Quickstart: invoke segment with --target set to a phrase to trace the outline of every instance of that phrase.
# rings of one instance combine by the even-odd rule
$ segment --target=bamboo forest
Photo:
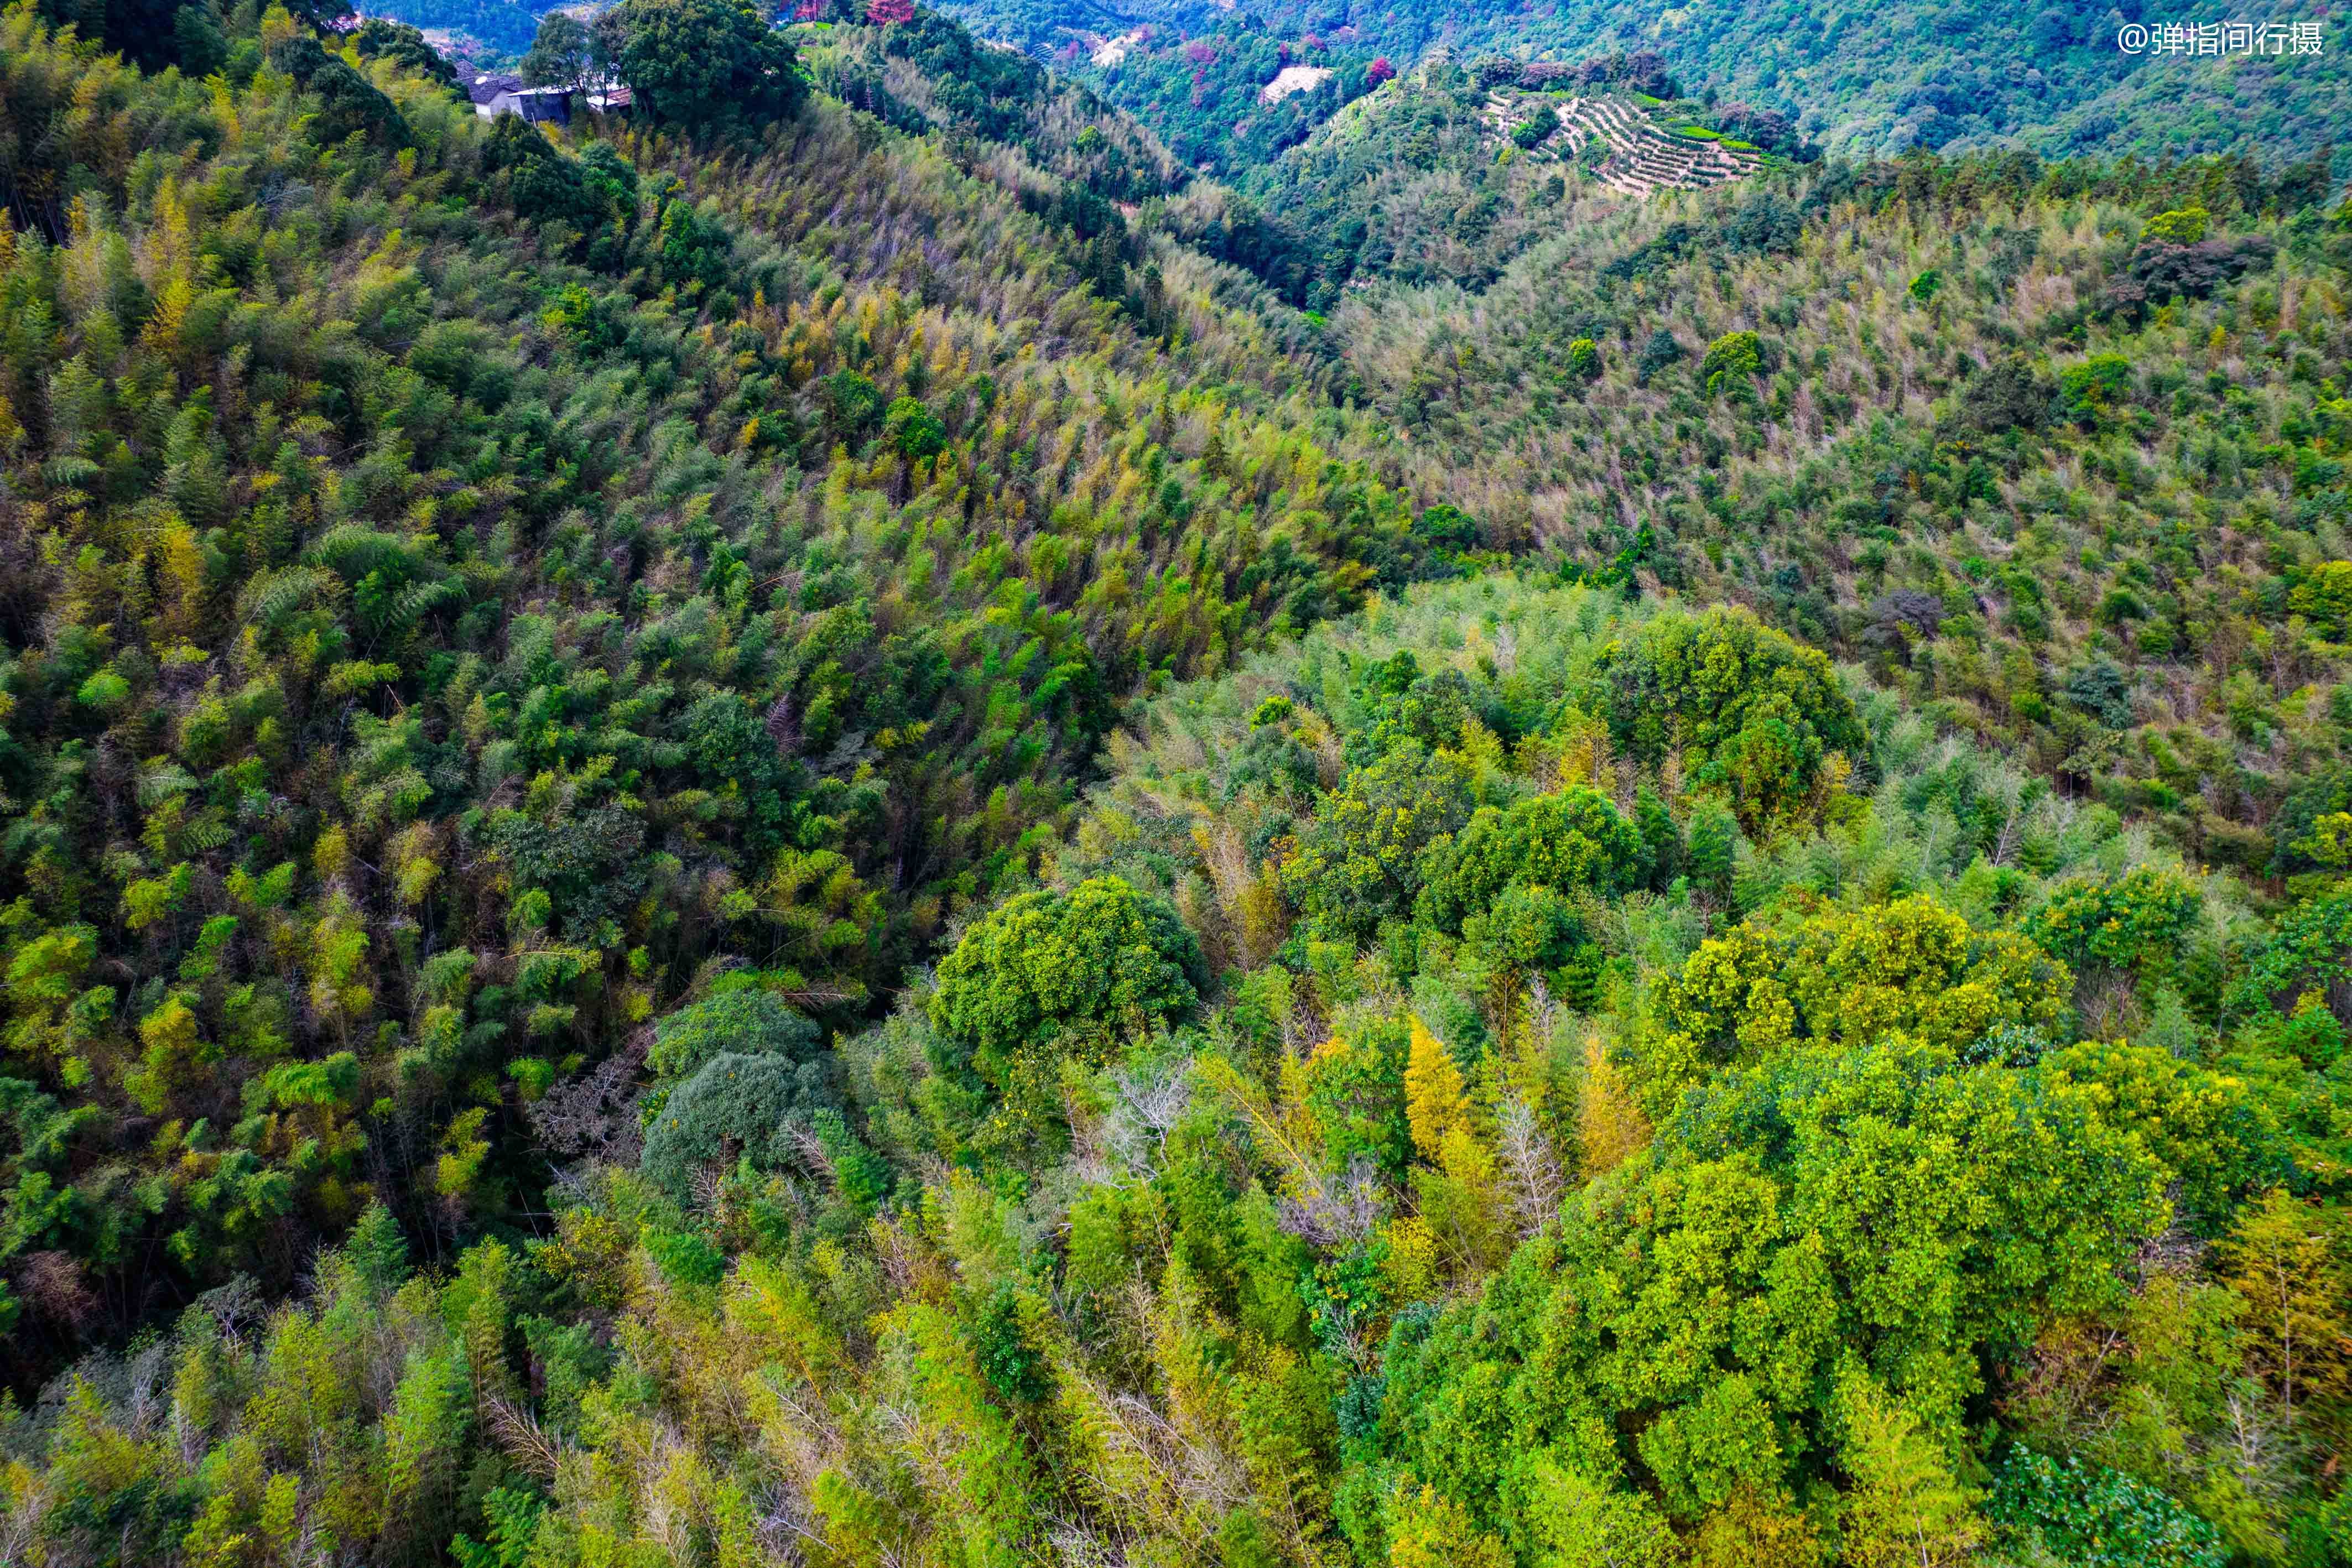
[[[0,1568],[2352,1568],[2352,147],[2344,6],[2314,8],[2324,50],[2234,58],[2116,57],[2121,13],[1901,0],[1840,22],[1753,0],[1666,13],[1611,0],[1431,14],[1323,0],[1095,9],[1032,0],[628,0],[556,10],[499,0],[7,0],[0,14]]]

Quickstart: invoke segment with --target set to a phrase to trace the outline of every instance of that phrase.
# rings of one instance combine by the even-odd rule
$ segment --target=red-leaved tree
[[[1366,80],[1370,87],[1376,88],[1397,76],[1396,69],[1386,57],[1376,57],[1367,68]]]
[[[913,19],[915,7],[912,0],[868,0],[866,13],[868,20],[877,25],[887,26],[909,22]]]

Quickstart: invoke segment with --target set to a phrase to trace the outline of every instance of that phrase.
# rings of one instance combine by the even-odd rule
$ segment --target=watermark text
[[[2136,57],[2319,56],[2324,52],[2320,23],[2315,22],[2241,22],[2146,24],[2127,23],[2117,31],[2116,41],[2120,53]]]

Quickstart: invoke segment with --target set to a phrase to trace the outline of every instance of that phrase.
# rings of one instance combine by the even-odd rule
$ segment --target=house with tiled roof
[[[467,88],[478,116],[489,120],[504,114],[518,114],[530,123],[569,123],[569,94],[562,89],[527,86],[519,76],[502,73],[486,73],[474,75]]]

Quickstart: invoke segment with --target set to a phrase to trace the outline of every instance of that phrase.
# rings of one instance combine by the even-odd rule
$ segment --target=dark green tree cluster
[[[612,39],[611,68],[632,89],[635,109],[663,123],[702,131],[729,128],[753,130],[793,112],[804,96],[805,86],[794,50],[761,8],[735,0],[623,0],[597,20]]]

